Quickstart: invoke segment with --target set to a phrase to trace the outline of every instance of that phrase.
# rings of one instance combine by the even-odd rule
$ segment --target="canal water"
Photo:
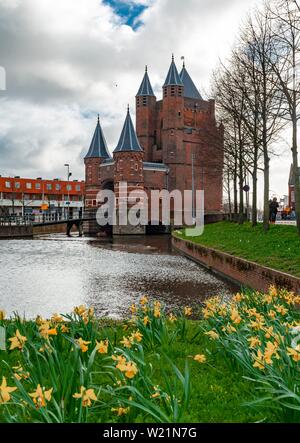
[[[143,295],[147,295],[151,298],[161,300],[170,307],[187,305],[199,302],[210,296],[218,294],[230,295],[236,288],[216,277],[193,262],[179,255],[172,250],[169,236],[122,237],[111,240],[103,240],[91,238],[68,238],[63,235],[55,235],[39,237],[32,240],[0,240],[0,308],[10,314],[16,311],[27,318],[32,318],[39,314],[48,318],[53,313],[69,313],[75,305],[84,304],[94,307],[97,316],[108,316],[112,318],[121,318],[128,312],[128,308]]]

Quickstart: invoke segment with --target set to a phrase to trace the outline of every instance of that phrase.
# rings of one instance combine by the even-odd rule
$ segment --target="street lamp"
[[[64,164],[65,167],[67,167],[67,182],[68,182],[67,186],[68,196],[68,200],[67,204],[68,206],[67,217],[69,220],[70,204],[70,200],[69,185],[69,181],[70,177],[72,174],[70,171],[70,165],[68,164]]]

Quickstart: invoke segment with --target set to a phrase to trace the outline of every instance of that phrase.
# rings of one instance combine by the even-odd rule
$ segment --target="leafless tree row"
[[[248,173],[252,180],[252,224],[257,225],[257,180],[259,171],[263,171],[264,181],[264,215],[263,222],[265,231],[269,229],[269,192],[270,158],[277,153],[278,140],[286,126],[291,127],[292,135],[290,140],[295,188],[296,212],[298,233],[300,234],[300,193],[297,136],[297,126],[299,118],[300,83],[300,9],[299,0],[270,0],[249,15],[240,32],[236,46],[232,52],[229,60],[221,62],[218,70],[214,73],[213,88],[219,115],[225,125],[225,187],[232,212],[238,215],[241,224],[244,218],[244,192],[245,178]]]

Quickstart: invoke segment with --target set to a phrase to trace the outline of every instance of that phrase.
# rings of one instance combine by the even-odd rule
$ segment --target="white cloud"
[[[179,66],[181,54],[185,56],[187,66],[195,82],[203,92],[209,91],[210,76],[220,57],[226,57],[237,33],[241,20],[245,17],[247,10],[259,0],[129,0],[132,2],[149,5],[142,15],[143,25],[136,31],[124,24],[111,8],[97,0],[41,0],[0,0],[0,65],[5,67],[7,74],[7,92],[0,91],[0,173],[53,177],[63,175],[63,165],[66,161],[72,165],[74,175],[83,179],[84,173],[82,157],[88,146],[94,130],[96,112],[100,113],[103,127],[110,149],[114,148],[119,136],[128,102],[134,112],[134,98],[142,78],[144,65],[148,64],[150,77],[157,96],[161,98],[161,88],[169,67],[172,52],[174,52]],[[281,179],[272,181],[279,194],[286,193],[287,171],[283,171]],[[286,156],[288,166],[290,161],[288,152]]]

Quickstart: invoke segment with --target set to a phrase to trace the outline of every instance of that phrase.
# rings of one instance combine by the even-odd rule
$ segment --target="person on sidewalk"
[[[269,217],[270,223],[275,224],[278,210],[279,205],[275,196],[270,202],[269,205],[269,209],[270,215]]]

